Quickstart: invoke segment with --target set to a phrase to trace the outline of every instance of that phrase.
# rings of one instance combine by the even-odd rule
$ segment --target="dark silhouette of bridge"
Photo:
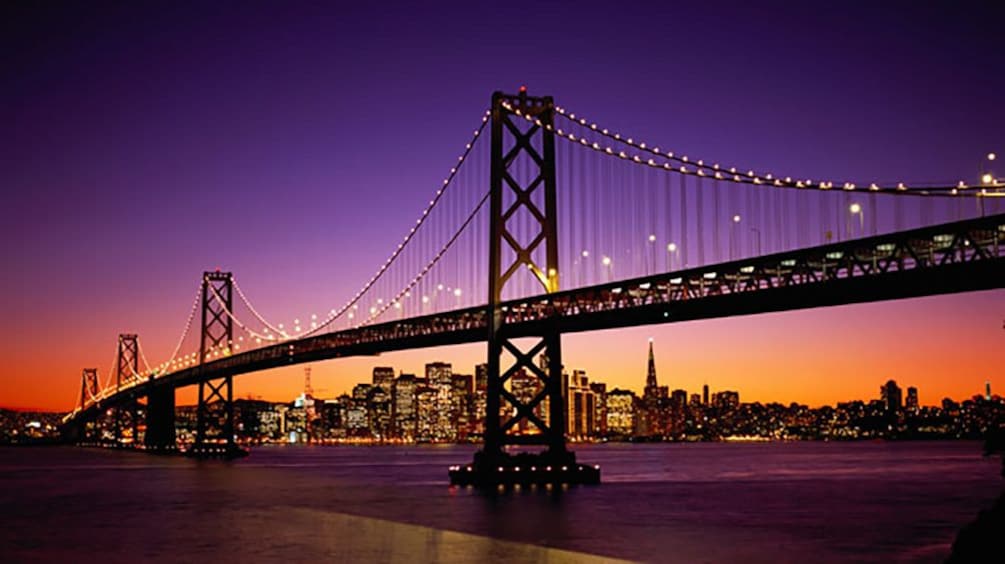
[[[232,384],[236,375],[300,363],[426,347],[486,341],[489,345],[484,447],[472,464],[451,469],[458,483],[493,484],[510,481],[596,481],[600,472],[577,463],[566,447],[561,378],[561,334],[566,333],[1000,288],[1005,284],[1005,218],[1001,183],[907,186],[794,179],[730,167],[660,149],[610,131],[555,106],[550,97],[531,97],[523,89],[515,95],[496,93],[480,128],[404,240],[353,298],[321,319],[295,320],[292,332],[261,317],[229,272],[204,272],[191,316],[169,361],[150,367],[136,334],[120,334],[113,371],[116,378],[102,386],[96,369],[84,369],[79,406],[64,419],[65,434],[80,443],[100,443],[98,419],[112,417],[113,443],[159,452],[175,451],[175,389],[198,385],[197,433],[188,453],[197,456],[233,456],[241,452],[235,441]],[[542,388],[530,402],[517,398],[508,387],[509,377],[521,369],[538,376]],[[507,454],[507,445],[540,445],[546,449],[534,458]],[[480,135],[488,126],[491,139],[485,157],[478,153]],[[190,333],[197,340],[194,353],[180,354]],[[480,301],[471,290],[488,286],[487,301]],[[521,421],[529,422],[530,433],[518,431]],[[198,311],[199,332],[189,332]]]

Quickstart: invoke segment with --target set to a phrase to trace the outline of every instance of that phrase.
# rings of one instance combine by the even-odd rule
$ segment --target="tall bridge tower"
[[[489,263],[487,392],[484,445],[471,467],[451,469],[451,476],[455,483],[490,485],[514,481],[557,482],[583,476],[576,465],[574,455],[566,450],[560,333],[556,324],[546,326],[532,335],[515,335],[506,324],[506,313],[501,306],[506,286],[518,276],[531,276],[548,295],[559,290],[559,275],[554,122],[555,106],[552,97],[532,97],[521,87],[518,94],[493,93],[491,110]],[[521,370],[534,376],[541,382],[540,391],[530,400],[517,397],[505,384]],[[507,445],[539,445],[547,448],[541,453],[512,456],[504,452]],[[536,343],[524,351],[516,342],[516,337],[536,339]],[[515,434],[521,422],[526,422],[530,432]],[[521,214],[525,220],[522,230],[512,227]]]
[[[190,454],[199,457],[231,457],[240,453],[235,443],[233,402],[232,373],[210,380],[200,380],[198,393],[196,438]],[[204,272],[201,293],[201,325],[199,355],[199,364],[230,355],[233,344],[233,322],[231,315],[233,308],[233,279],[231,273],[218,271]]]

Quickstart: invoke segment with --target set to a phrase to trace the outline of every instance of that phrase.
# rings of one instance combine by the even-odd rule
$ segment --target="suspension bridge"
[[[578,463],[566,446],[561,381],[561,334],[566,333],[1000,288],[1005,284],[1005,186],[990,171],[974,184],[959,180],[927,183],[794,177],[688,155],[672,147],[644,142],[555,105],[551,97],[534,97],[521,88],[517,94],[497,93],[455,163],[391,253],[352,297],[326,312],[280,322],[263,317],[231,272],[204,272],[176,347],[164,362],[150,364],[136,334],[119,335],[112,367],[102,377],[96,368],[83,370],[78,406],[63,419],[66,436],[80,443],[101,443],[99,420],[111,421],[112,437],[104,442],[158,452],[175,451],[175,389],[198,385],[195,441],[186,451],[194,456],[231,456],[240,451],[235,442],[232,378],[250,372],[334,358],[461,343],[487,342],[488,390],[483,449],[471,464],[451,468],[452,479],[459,483],[496,484],[509,481],[597,481],[600,472]],[[520,369],[537,376],[541,391],[528,402],[514,396],[508,380]],[[545,450],[531,458],[508,455],[507,445],[540,445]]]

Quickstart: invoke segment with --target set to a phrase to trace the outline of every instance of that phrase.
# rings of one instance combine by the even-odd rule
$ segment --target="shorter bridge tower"
[[[79,406],[80,409],[84,409],[89,401],[93,401],[97,397],[99,392],[98,371],[96,368],[84,368],[82,372],[81,381],[81,392]],[[83,420],[79,426],[76,438],[78,442],[89,444],[97,444],[100,440],[100,426],[96,420]]]
[[[97,369],[95,368],[84,368],[82,372],[81,383],[81,392],[78,407],[82,409],[86,407],[87,402],[92,399],[97,397],[99,391]]]
[[[234,422],[232,374],[227,374],[211,379],[203,379],[199,381],[196,439],[188,455],[198,457],[232,458],[246,453],[236,446],[234,431]],[[233,280],[231,272],[216,271],[204,272],[201,295],[201,326],[199,356],[200,365],[231,354],[233,343]]]
[[[138,336],[134,334],[120,334],[118,338],[116,361],[116,375],[115,384],[117,392],[130,383],[134,383],[139,376],[139,349]],[[116,446],[135,446],[138,442],[140,414],[140,405],[137,397],[129,395],[128,400],[119,404],[114,410],[114,419],[113,423]],[[127,429],[130,434],[126,436]]]

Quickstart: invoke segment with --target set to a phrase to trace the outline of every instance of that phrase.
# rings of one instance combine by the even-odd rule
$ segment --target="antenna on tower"
[[[314,393],[311,383],[311,366],[307,365],[309,366],[305,366],[304,373],[305,373],[304,392],[305,397],[310,396],[312,397]]]

